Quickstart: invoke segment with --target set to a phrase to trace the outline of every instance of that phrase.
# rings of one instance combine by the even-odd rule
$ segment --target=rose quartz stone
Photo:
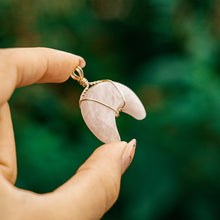
[[[111,109],[99,103],[92,101],[88,101],[86,100],[81,102],[81,112],[84,120],[88,127],[96,137],[100,140],[105,143],[117,142],[121,140],[117,127],[115,117],[115,112]],[[91,87],[87,92],[84,98],[91,98],[107,104],[113,108],[118,109],[123,103],[123,99],[119,91],[109,82],[102,82],[98,84]],[[146,112],[144,107],[140,100],[134,92],[126,86],[118,82],[114,82],[124,96],[126,103],[122,111],[130,115],[139,120],[143,120],[146,116]]]

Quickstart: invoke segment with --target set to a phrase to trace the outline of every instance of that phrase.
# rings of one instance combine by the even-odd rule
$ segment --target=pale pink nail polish
[[[124,153],[122,157],[122,175],[125,172],[131,163],[134,157],[135,152],[136,148],[136,139],[131,140],[129,143],[128,143]]]
[[[86,66],[86,63],[84,59],[85,58],[79,57],[79,65],[82,69],[83,68]]]

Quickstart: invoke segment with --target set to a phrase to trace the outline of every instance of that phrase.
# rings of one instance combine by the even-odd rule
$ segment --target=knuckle
[[[14,168],[6,167],[8,166],[1,165],[1,164],[0,162],[1,167],[0,165],[0,171],[2,176],[6,179],[12,184],[14,185],[16,181],[17,177],[17,172],[16,167]]]

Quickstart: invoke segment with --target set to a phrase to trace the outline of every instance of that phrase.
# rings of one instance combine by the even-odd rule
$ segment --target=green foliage
[[[85,73],[89,81],[107,78],[129,85],[139,95],[147,110],[149,116],[143,121],[137,121],[125,115],[121,115],[117,122],[123,140],[137,139],[137,149],[135,158],[127,173],[123,176],[121,193],[118,201],[111,210],[103,219],[141,219],[154,220],[169,219],[216,220],[220,218],[218,207],[220,203],[220,108],[219,39],[220,31],[219,27],[220,5],[218,1],[175,0],[126,0],[100,0],[80,1],[64,0],[14,1],[0,0],[0,43],[1,47],[42,46],[55,48],[75,53],[84,57],[87,62]],[[14,124],[18,158],[18,177],[17,186],[41,193],[51,191],[70,178],[77,169],[100,143],[88,130],[80,115],[78,100],[82,88],[70,80],[64,84],[54,85],[36,85],[16,90],[10,102]]]

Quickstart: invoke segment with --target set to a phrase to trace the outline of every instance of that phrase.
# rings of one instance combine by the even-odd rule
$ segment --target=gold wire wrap
[[[126,104],[124,95],[123,94],[117,86],[113,81],[107,79],[105,80],[101,80],[92,82],[88,82],[88,80],[84,77],[84,73],[81,67],[78,66],[75,70],[71,75],[71,76],[74,80],[78,81],[81,86],[85,87],[85,88],[82,93],[80,97],[79,102],[80,108],[81,106],[81,102],[84,101],[92,101],[101,104],[106,107],[114,111],[116,117],[119,117],[120,112],[122,111],[125,105]],[[117,90],[122,98],[123,102],[122,106],[121,106],[117,109],[107,104],[95,99],[91,98],[84,98],[90,86],[96,85],[103,82],[108,82],[112,84]],[[75,71],[77,72],[78,74],[75,73]]]

